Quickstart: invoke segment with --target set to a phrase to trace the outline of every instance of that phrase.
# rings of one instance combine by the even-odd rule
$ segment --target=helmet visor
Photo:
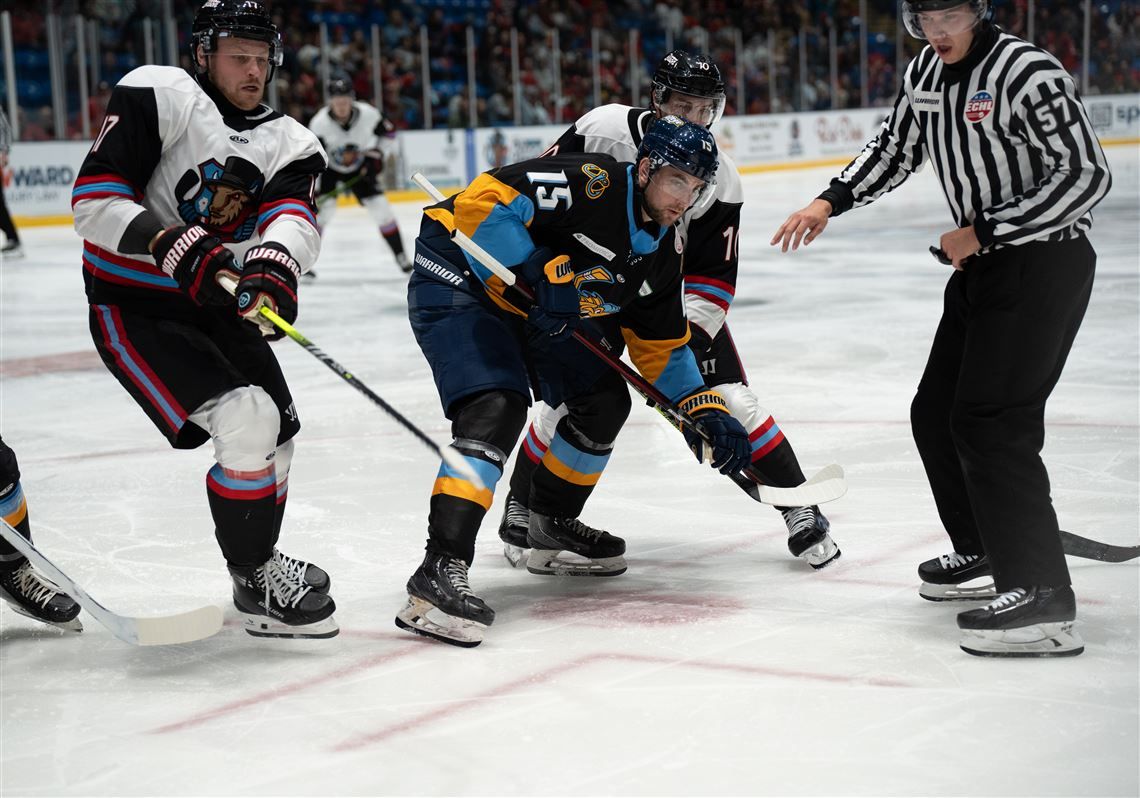
[[[909,33],[916,38],[925,41],[948,37],[957,36],[970,30],[977,24],[985,13],[987,3],[983,2],[967,2],[940,9],[918,10],[924,8],[922,3],[903,3],[904,23]]]
[[[682,205],[687,209],[697,203],[709,188],[711,184],[668,165],[664,165],[652,172],[649,179],[660,192],[671,200]]]
[[[670,89],[661,84],[655,84],[653,97],[655,106],[661,116],[674,115],[701,126],[708,128],[722,117],[725,105],[725,96],[723,92],[710,96],[697,96]]]

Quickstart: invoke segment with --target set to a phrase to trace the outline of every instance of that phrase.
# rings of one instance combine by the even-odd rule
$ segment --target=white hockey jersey
[[[685,299],[687,317],[712,340],[720,330],[735,294],[739,247],[740,211],[743,201],[742,185],[736,165],[726,153],[720,151],[715,188],[703,195],[678,223],[678,239],[684,249]],[[608,154],[620,161],[634,162],[647,126],[655,118],[652,110],[610,103],[589,111],[575,122],[545,154],[576,152],[595,152]]]
[[[316,181],[327,163],[316,137],[297,122],[263,105],[247,113],[231,105],[212,87],[176,67],[144,66],[129,72],[114,89],[102,127],[81,168],[72,195],[75,229],[84,239],[83,260],[91,301],[112,303],[126,297],[178,292],[177,284],[156,266],[146,247],[155,232],[176,224],[199,224],[223,240],[239,259],[254,244],[269,241],[285,246],[305,271],[314,263],[321,247],[314,206]]]
[[[319,110],[309,123],[309,128],[318,138],[329,156],[329,168],[343,174],[353,173],[363,167],[365,154],[369,152],[382,152],[395,128],[376,107],[358,100],[353,102],[352,111],[344,124],[333,118],[327,106]]]

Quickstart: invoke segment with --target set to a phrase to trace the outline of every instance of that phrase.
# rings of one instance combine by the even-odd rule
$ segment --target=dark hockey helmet
[[[950,35],[957,35],[971,29],[990,16],[990,5],[988,0],[903,0],[902,9],[904,25],[913,37],[926,41],[935,30]],[[941,13],[952,11],[956,13]]]
[[[219,39],[227,37],[240,38],[266,42],[269,46],[269,73],[267,79],[271,80],[276,67],[281,65],[283,58],[282,37],[265,7],[256,0],[206,0],[195,16],[192,28],[191,43],[191,59],[199,73],[206,71],[197,64],[197,49],[200,45],[206,54],[216,52]]]
[[[342,75],[337,75],[330,79],[327,86],[327,94],[330,98],[337,96],[346,96],[355,97],[355,92],[351,81],[346,77]]]
[[[679,49],[667,54],[659,64],[653,76],[652,102],[660,117],[671,113],[683,116],[689,120],[709,127],[721,117],[725,103],[725,85],[718,67],[704,54],[691,54]],[[673,93],[678,93],[709,100],[709,107],[704,110],[675,107],[678,102]]]
[[[705,182],[705,187],[702,192],[715,183],[716,173],[719,165],[717,145],[713,136],[706,128],[675,116],[669,115],[653,121],[649,126],[638,148],[638,163],[645,158],[649,159],[649,171],[650,177],[664,165],[672,166]]]

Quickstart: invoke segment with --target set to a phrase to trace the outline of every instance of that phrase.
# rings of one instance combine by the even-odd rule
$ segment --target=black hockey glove
[[[384,165],[383,154],[377,150],[369,150],[364,152],[364,162],[363,169],[364,175],[363,179],[372,181],[377,190],[381,190],[380,177],[384,169]]]
[[[571,337],[580,324],[580,302],[577,288],[574,284],[574,273],[567,255],[554,256],[548,248],[539,248],[534,251],[529,258],[517,267],[516,271],[532,289],[536,299],[526,318],[530,324],[547,335],[552,341],[563,341]]]
[[[254,246],[246,253],[243,269],[236,293],[238,313],[245,319],[259,325],[263,336],[275,340],[283,336],[283,332],[260,314],[260,307],[268,307],[288,323],[295,321],[298,311],[297,288],[300,271],[299,265],[284,246],[274,243],[268,243]]]
[[[155,262],[162,271],[177,282],[181,290],[197,305],[224,305],[233,302],[233,296],[216,281],[224,274],[237,281],[240,269],[233,254],[222,244],[221,240],[199,225],[170,227],[159,235],[152,249]]]
[[[709,438],[709,443],[705,442],[697,432],[684,426],[683,433],[687,443],[700,462],[704,462],[706,449],[712,447],[712,467],[726,475],[739,472],[749,465],[751,458],[751,448],[747,431],[729,412],[723,398],[716,391],[706,390],[691,395],[680,403],[680,408],[689,414]]]

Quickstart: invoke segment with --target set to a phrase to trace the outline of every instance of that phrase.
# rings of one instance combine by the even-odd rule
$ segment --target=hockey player
[[[282,58],[281,39],[264,6],[253,0],[207,0],[194,19],[191,42],[194,76],[174,67],[144,66],[129,72],[113,90],[105,122],[81,168],[72,196],[76,231],[84,238],[83,261],[92,336],[104,363],[175,448],[194,448],[212,438],[216,463],[206,475],[206,492],[217,538],[232,577],[234,601],[251,635],[329,638],[337,633],[329,577],[322,569],[282,553],[276,546],[284,512],[293,442],[300,425],[290,392],[267,340],[280,335],[258,312],[268,306],[290,323],[297,315],[297,279],[316,259],[321,244],[315,221],[315,185],[326,164],[316,137],[299,124],[260,103],[264,88]],[[236,299],[218,283],[219,276],[237,281]]]
[[[665,117],[646,132],[635,164],[619,162],[603,154],[566,154],[521,162],[485,173],[458,195],[425,210],[409,287],[409,313],[415,336],[432,369],[445,414],[452,421],[453,445],[479,473],[486,488],[481,490],[445,465],[439,470],[430,501],[427,554],[407,584],[409,599],[395,620],[398,626],[457,645],[477,646],[495,614],[471,589],[467,579],[476,536],[507,458],[525,423],[530,389],[552,406],[567,405],[547,453],[548,468],[536,475],[531,495],[529,570],[538,573],[585,573],[607,577],[625,572],[624,540],[577,520],[604,468],[632,403],[624,380],[570,336],[580,326],[618,355],[627,344],[634,364],[647,379],[696,418],[712,439],[713,466],[728,474],[748,464],[748,435],[726,410],[723,397],[706,387],[687,342],[690,334],[682,310],[681,256],[672,225],[705,192],[717,169],[716,145],[709,131],[675,117]],[[533,288],[536,300],[531,307],[481,264],[466,257],[450,239],[452,229],[466,233]]]
[[[0,233],[4,234],[0,242],[0,262],[7,258],[18,258],[24,256],[17,228],[11,218],[5,200],[2,187],[3,180],[0,180]],[[11,129],[4,111],[0,107],[0,177],[2,177],[7,167],[12,135]]]
[[[689,343],[707,384],[720,392],[733,416],[748,430],[753,454],[748,471],[765,484],[788,488],[806,480],[790,443],[748,384],[743,364],[725,321],[736,287],[743,193],[736,165],[722,152],[714,186],[682,217],[677,234],[684,248],[684,299],[691,330]],[[675,50],[664,57],[654,75],[650,109],[611,104],[587,112],[546,153],[601,152],[623,161],[633,160],[649,122],[671,113],[708,128],[720,118],[725,104],[725,87],[717,66],[708,57]],[[522,560],[528,527],[530,486],[536,472],[540,472],[557,424],[566,409],[542,405],[518,451],[500,529],[508,560],[517,565]],[[828,532],[829,523],[817,507],[779,508],[786,523],[789,551],[819,570],[841,555]]]
[[[309,126],[324,147],[329,157],[328,167],[321,177],[317,194],[325,198],[320,202],[318,220],[322,230],[330,223],[336,211],[338,190],[342,185],[349,188],[375,221],[402,271],[410,272],[412,267],[405,252],[397,222],[381,183],[381,176],[384,166],[383,141],[395,135],[395,128],[374,106],[356,99],[352,86],[347,78],[337,77],[330,80],[328,87],[329,103],[314,115]]]
[[[57,585],[42,574],[20,553],[5,540],[0,537],[0,595],[20,614],[70,631],[82,631],[82,625],[78,618],[81,607]],[[19,467],[14,451],[0,439],[0,517],[31,542],[30,519],[26,500],[21,487]]]
[[[920,564],[923,597],[993,599],[987,606],[958,614],[962,648],[970,654],[997,656],[1060,656],[1080,654],[1084,645],[1072,627],[1077,608],[1040,451],[1044,441],[1044,406],[1059,378],[1089,301],[1096,257],[1087,237],[1093,208],[1108,192],[1111,180],[1106,160],[1070,75],[1052,55],[990,24],[987,0],[903,0],[906,29],[930,44],[910,63],[893,110],[876,137],[815,201],[790,216],[771,240],[785,250],[810,243],[824,231],[830,217],[869,203],[897,186],[928,159],[932,161],[957,224],[942,236],[935,255],[954,268],[945,290],[943,314],[911,410],[912,429],[953,553]],[[992,584],[977,585],[978,578],[992,577]]]

